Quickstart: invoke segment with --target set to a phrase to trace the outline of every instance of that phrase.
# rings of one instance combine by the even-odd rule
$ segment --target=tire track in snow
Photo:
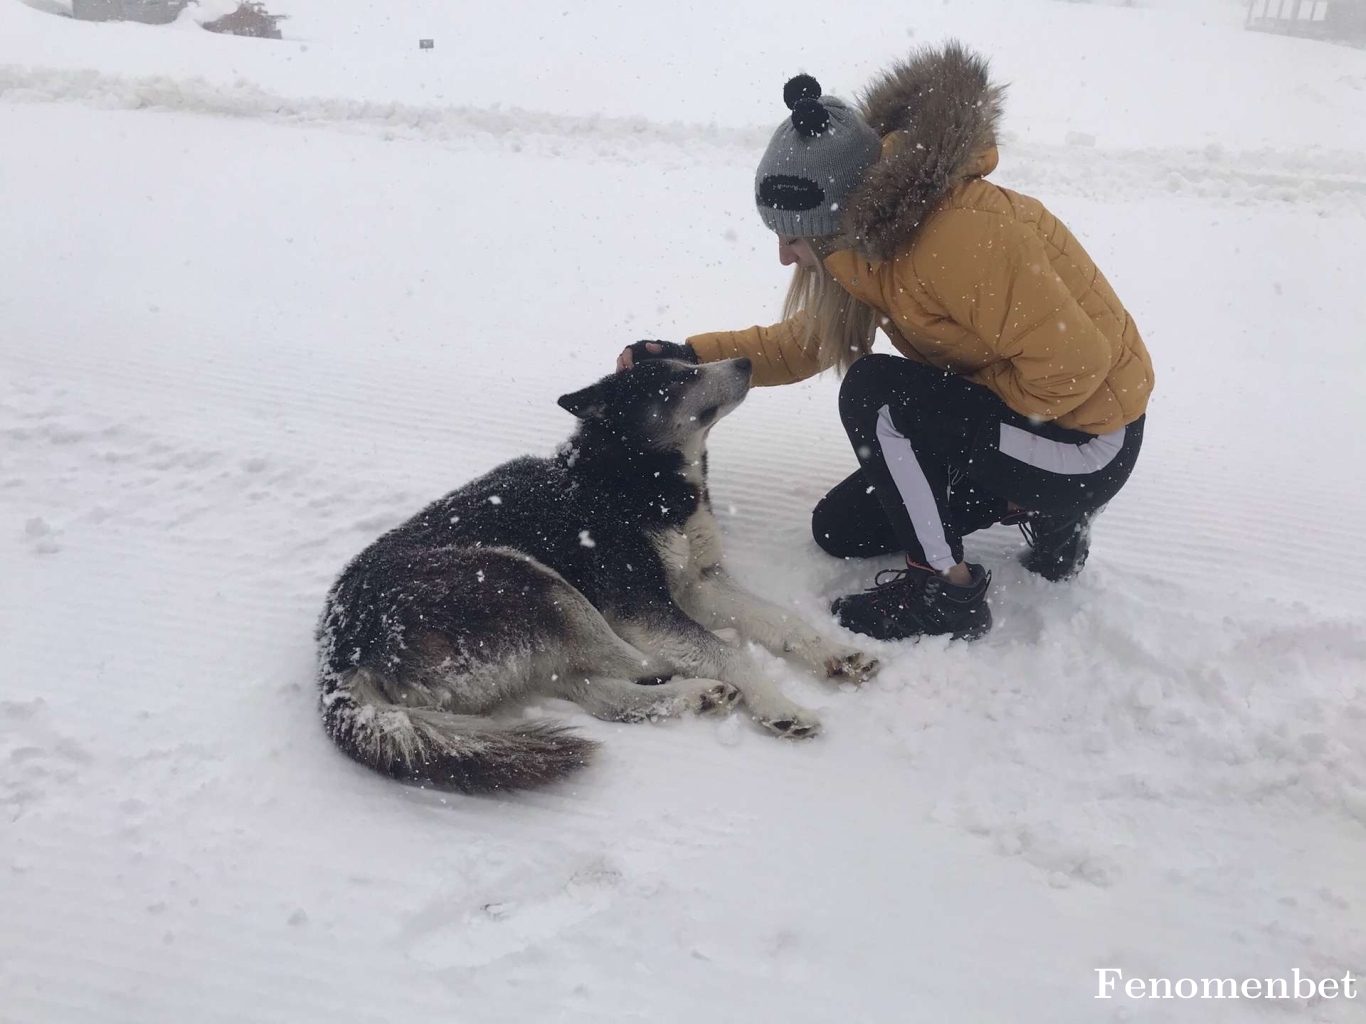
[[[426,141],[459,148],[493,148],[543,155],[638,161],[648,150],[651,159],[697,159],[699,146],[720,161],[748,163],[765,147],[771,127],[652,121],[646,118],[562,114],[518,108],[412,104],[333,97],[296,97],[269,92],[242,78],[227,86],[198,78],[179,79],[168,76],[126,77],[83,69],[34,68],[0,64],[0,98],[26,102],[74,102],[111,109],[145,109],[249,119],[354,132],[382,138]],[[1366,213],[1366,178],[1361,177],[1362,154],[1346,151],[1287,152],[1265,149],[1235,153],[1220,147],[1122,150],[1097,147],[1089,137],[1070,145],[1041,145],[1007,135],[1003,141],[1007,164],[1003,177],[1023,188],[1046,182],[1051,191],[1113,196],[1115,191],[1146,192],[1245,203],[1325,203]]]

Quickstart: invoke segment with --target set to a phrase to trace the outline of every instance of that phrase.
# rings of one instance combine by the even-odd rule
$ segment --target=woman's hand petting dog
[[[696,364],[699,360],[690,345],[656,340],[642,340],[625,347],[618,357],[615,368],[618,373],[631,369],[637,361],[653,358],[672,358]]]

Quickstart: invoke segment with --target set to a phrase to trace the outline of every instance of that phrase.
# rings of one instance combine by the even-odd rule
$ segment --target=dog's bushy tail
[[[406,707],[391,703],[371,669],[359,668],[342,673],[332,686],[325,686],[321,702],[325,730],[350,757],[394,779],[469,793],[485,793],[529,788],[562,779],[588,763],[599,744],[563,726],[532,721],[502,722],[476,716],[458,715],[431,708]]]

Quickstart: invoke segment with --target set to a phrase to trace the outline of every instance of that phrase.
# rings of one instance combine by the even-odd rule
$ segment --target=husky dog
[[[726,574],[707,490],[705,441],[712,426],[744,400],[751,382],[748,358],[701,365],[654,358],[558,400],[581,423],[554,459],[520,457],[435,502],[373,543],[350,563],[329,592],[319,626],[321,705],[326,731],[354,759],[398,779],[471,792],[528,787],[560,778],[585,763],[597,744],[557,724],[485,717],[507,703],[532,694],[568,698],[601,719],[631,722],[683,713],[726,714],[742,697],[756,721],[780,737],[807,738],[819,730],[817,716],[786,699],[741,647],[725,643],[711,629],[728,629],[830,677],[860,681],[878,669],[874,659],[825,639],[784,610],[747,593]]]

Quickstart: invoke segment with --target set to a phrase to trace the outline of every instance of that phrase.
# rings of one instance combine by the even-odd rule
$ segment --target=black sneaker
[[[973,640],[987,634],[993,621],[985,597],[991,576],[979,565],[968,564],[973,583],[965,586],[953,584],[932,568],[916,566],[879,572],[872,589],[838,598],[830,608],[839,623],[852,631],[882,640],[899,640],[922,636],[950,634],[954,639]]]
[[[1082,569],[1088,557],[1091,522],[1099,510],[1085,512],[1072,516],[1056,516],[1033,514],[1026,521],[1017,523],[1031,550],[1020,559],[1026,569],[1054,582],[1067,580],[1077,575]]]

